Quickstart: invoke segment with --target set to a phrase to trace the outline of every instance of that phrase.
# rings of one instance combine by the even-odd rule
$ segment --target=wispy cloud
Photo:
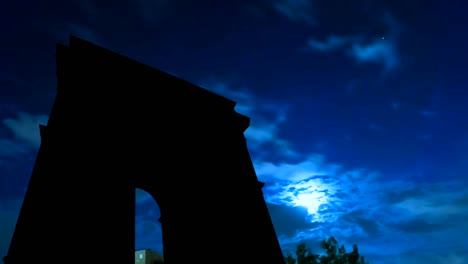
[[[394,69],[398,66],[400,61],[398,52],[396,48],[395,41],[389,37],[381,39],[374,37],[374,39],[370,41],[365,41],[365,38],[354,36],[342,36],[330,35],[327,39],[322,41],[312,38],[308,40],[308,46],[313,50],[324,52],[340,51],[345,55],[350,57],[360,64],[365,64],[372,63],[382,65],[387,72]]]
[[[292,157],[297,155],[290,147],[289,142],[279,137],[279,132],[281,125],[287,121],[287,115],[288,105],[284,103],[273,102],[256,97],[251,91],[245,88],[239,88],[235,89],[231,87],[224,82],[214,81],[201,83],[200,86],[225,97],[229,98],[237,103],[235,110],[239,113],[247,116],[251,118],[251,125],[244,133],[248,141],[249,148],[259,152],[267,146],[274,148],[275,153],[284,156]]]
[[[399,65],[399,57],[395,45],[392,40],[386,39],[377,39],[367,44],[361,43],[353,43],[350,49],[345,52],[349,55],[354,58],[357,62],[362,63],[374,63],[383,65],[385,70],[392,70]]]
[[[315,39],[312,38],[308,40],[308,46],[313,49],[316,50],[325,52],[329,51],[333,51],[347,46],[350,43],[352,43],[353,39],[349,37],[341,36],[331,35],[324,41],[319,41]]]
[[[275,10],[286,17],[292,21],[299,22],[304,22],[311,25],[315,25],[317,21],[314,16],[314,12],[315,10],[314,5],[314,1],[308,0],[277,0],[271,2]]]
[[[263,181],[274,182],[278,180],[281,181],[288,181],[292,183],[298,183],[311,177],[332,175],[336,174],[340,167],[339,165],[325,163],[323,155],[311,155],[306,159],[295,164],[283,163],[276,164],[272,162],[261,160],[256,160],[256,169],[258,177]]]
[[[397,43],[400,30],[400,25],[392,15],[387,11],[382,11],[382,15],[378,16],[374,14],[367,14],[368,17],[365,25],[360,22],[353,22],[357,20],[361,21],[363,14],[350,10],[348,14],[336,10],[343,8],[342,4],[338,3],[334,5],[324,5],[318,2],[306,0],[278,0],[271,3],[274,9],[284,16],[293,21],[298,22],[303,22],[312,26],[316,26],[323,21],[318,21],[319,17],[313,15],[324,11],[327,15],[332,17],[336,15],[338,20],[356,24],[356,31],[349,27],[344,27],[336,32],[331,31],[325,39],[320,40],[316,38],[311,38],[307,41],[307,45],[310,49],[322,52],[330,52],[337,51],[353,59],[360,64],[375,64],[382,65],[386,72],[396,69],[400,64],[400,55],[397,48]],[[382,35],[376,35],[375,30],[377,24]],[[360,6],[364,3],[360,2],[354,5]],[[329,24],[332,20],[335,23],[334,19],[330,19]],[[323,28],[328,28],[325,24]]]
[[[48,116],[46,115],[34,115],[24,112],[19,112],[15,118],[8,118],[3,120],[2,123],[10,129],[13,133],[16,139],[17,139],[28,144],[32,147],[36,149],[39,147],[41,140],[40,138],[39,127],[40,124],[45,125],[47,124]]]

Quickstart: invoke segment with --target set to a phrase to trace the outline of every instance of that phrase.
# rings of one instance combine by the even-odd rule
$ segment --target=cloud
[[[360,209],[360,205],[352,202],[355,199],[361,199],[365,196],[361,188],[366,187],[366,183],[361,183],[361,181],[365,181],[376,177],[373,172],[368,172],[364,170],[355,170],[343,171],[342,166],[337,164],[327,163],[321,155],[315,155],[302,162],[294,164],[283,163],[276,165],[266,162],[255,162],[256,171],[260,180],[272,183],[264,188],[265,198],[268,202],[275,204],[285,204],[291,206],[302,206],[306,208],[311,216],[311,221],[328,222],[332,222],[337,221],[340,216],[353,211]]]
[[[273,7],[279,12],[293,21],[301,21],[316,26],[319,22],[324,23],[322,31],[328,32],[325,38],[321,40],[315,37],[310,38],[306,43],[309,49],[321,52],[339,52],[351,58],[359,64],[377,64],[383,67],[385,72],[389,72],[400,66],[400,55],[397,48],[397,44],[401,26],[391,13],[387,10],[375,10],[382,15],[370,14],[371,10],[362,13],[362,10],[368,10],[368,8],[360,7],[363,3],[356,3],[354,6],[344,2],[333,4],[327,4],[318,2],[303,0],[283,0],[273,2]],[[310,15],[315,12],[323,16],[319,18],[325,21],[318,21]],[[342,8],[351,8],[348,12],[337,11]],[[337,23],[337,19],[342,22]]]
[[[378,235],[381,231],[380,226],[377,221],[376,219],[369,219],[369,217],[366,217],[366,213],[364,210],[360,209],[359,210],[355,210],[343,215],[344,216],[340,217],[338,221],[342,221],[346,223],[353,224],[359,229],[363,231],[365,236],[374,236]]]
[[[433,250],[438,254],[443,255],[456,250],[462,250],[462,238],[458,237],[451,242],[447,241],[447,237],[456,237],[456,233],[468,229],[468,225],[464,220],[468,215],[468,192],[460,187],[465,185],[457,181],[433,182],[420,182],[410,179],[388,179],[379,172],[363,168],[348,168],[343,164],[327,161],[326,157],[318,153],[300,154],[296,153],[287,140],[280,137],[279,131],[287,120],[287,106],[278,103],[260,99],[247,89],[235,89],[222,82],[215,82],[210,85],[202,86],[238,102],[236,110],[242,114],[252,117],[252,125],[246,132],[247,140],[259,143],[250,145],[262,151],[270,145],[276,146],[266,155],[255,155],[253,161],[259,181],[265,182],[263,193],[282,248],[284,252],[293,251],[298,242],[304,241],[312,245],[318,245],[320,240],[333,236],[349,250],[353,244],[358,244],[360,252],[371,260],[380,260],[413,250],[431,248],[433,243],[443,243],[441,247]],[[296,154],[294,159],[275,159],[273,153],[281,149],[281,142],[285,143],[284,148]],[[321,46],[322,50],[352,48],[352,42],[331,41],[327,46]],[[419,256],[413,255],[414,259],[424,259],[421,253]],[[347,41],[357,41],[350,37]],[[385,253],[380,250],[386,248]]]
[[[279,205],[275,204],[267,203],[267,205],[270,215],[278,233],[284,236],[296,236],[299,232],[312,229],[318,226],[318,224],[312,222],[306,208],[302,207],[289,206],[283,204]],[[288,223],[290,224],[283,224]]]
[[[273,8],[279,13],[292,21],[297,22],[304,22],[311,25],[316,25],[316,20],[313,14],[315,10],[313,1],[309,0],[277,0],[272,2]]]
[[[314,234],[318,235],[323,234],[324,229],[326,229],[327,223],[313,222],[306,208],[298,206],[279,205],[275,204],[267,203],[267,205],[281,248],[284,253],[291,252],[294,254],[297,244],[306,239],[310,238],[310,234]]]
[[[136,3],[137,3],[137,7],[141,17],[142,17],[144,21],[148,23],[153,24],[157,22],[162,18],[167,16],[168,14],[169,9],[170,5],[170,1],[168,0],[137,0]]]
[[[403,232],[420,232],[425,230],[429,232],[455,228],[463,226],[468,228],[468,226],[462,219],[468,216],[468,191],[460,187],[467,186],[463,182],[453,181],[445,182],[411,184],[410,182],[405,183],[406,187],[398,186],[405,191],[401,192],[396,192],[390,188],[383,197],[386,201],[390,195],[395,196],[390,204],[393,210],[399,212],[398,217],[393,217],[394,221],[389,221],[389,225]]]
[[[26,155],[30,153],[30,147],[18,141],[4,138],[0,138],[0,158],[3,157],[15,157],[22,156]]]
[[[373,253],[366,255],[366,259],[371,261],[369,263],[388,264],[402,263],[407,264],[418,264],[422,263],[429,264],[443,264],[447,263],[454,264],[466,264],[466,259],[468,259],[468,251],[458,250],[452,250],[445,252],[441,253],[432,251],[430,252],[422,252],[418,250],[413,250],[395,254],[385,254],[380,255]]]
[[[410,180],[384,180],[378,172],[365,169],[348,169],[340,164],[328,162],[323,155],[315,154],[299,162],[286,162],[276,163],[263,160],[255,160],[254,165],[260,180],[268,182],[263,189],[265,199],[269,205],[270,213],[274,223],[282,221],[282,225],[290,225],[284,228],[280,224],[274,224],[283,250],[289,250],[300,241],[306,241],[313,244],[332,235],[336,237],[340,243],[351,245],[357,243],[363,255],[378,252],[377,249],[388,248],[380,254],[399,254],[413,249],[430,248],[435,243],[444,243],[437,252],[443,254],[453,249],[462,250],[461,237],[454,238],[452,242],[447,242],[447,237],[456,237],[456,233],[468,229],[468,224],[464,220],[468,215],[468,191],[463,189],[464,184],[458,181],[434,182],[418,182]],[[380,255],[374,255],[375,259],[380,259]],[[286,214],[281,216],[278,212]]]
[[[362,63],[371,63],[380,64],[384,66],[385,70],[392,70],[399,65],[399,57],[394,44],[389,40],[383,39],[379,39],[367,44],[359,43],[353,43],[351,49],[347,51],[347,54],[354,58],[357,62]]]
[[[317,155],[310,155],[307,159],[301,162],[293,164],[282,162],[277,164],[267,161],[255,161],[257,174],[260,180],[265,181],[287,181],[291,183],[297,183],[316,176],[324,176],[336,174],[340,167],[339,165],[325,163],[323,155]]]
[[[267,148],[273,148],[272,152],[284,157],[292,157],[298,155],[292,149],[288,141],[284,140],[279,136],[280,126],[287,121],[287,115],[288,105],[284,103],[279,103],[270,101],[256,97],[251,91],[245,88],[240,88],[234,89],[223,82],[215,81],[210,81],[198,85],[236,102],[235,111],[251,118],[251,124],[244,134],[246,137],[250,149],[256,151],[261,157],[261,152]]]
[[[400,64],[399,55],[394,41],[388,37],[384,39],[379,39],[375,37],[370,41],[365,41],[364,38],[356,36],[343,36],[329,35],[326,40],[322,41],[312,38],[308,40],[307,45],[313,50],[324,52],[341,51],[343,54],[352,58],[359,64],[368,64],[370,63],[382,65],[387,72],[394,69]]]
[[[236,102],[237,103],[235,108],[237,112],[247,116],[252,116],[255,111],[257,100],[253,94],[248,90],[244,88],[240,89],[234,89],[223,82],[215,81],[211,81],[201,84],[200,86],[213,92],[223,96],[227,98]]]
[[[48,116],[46,115],[34,115],[24,112],[19,112],[16,118],[10,118],[4,119],[2,123],[10,129],[14,134],[15,138],[30,145],[32,147],[36,149],[40,146],[41,138],[40,140],[39,124],[45,125],[47,124]]]
[[[7,197],[10,199],[0,199],[0,217],[1,221],[0,226],[0,257],[6,256],[8,251],[11,240],[22,203],[22,199]]]
[[[414,218],[416,219],[413,219],[401,222],[394,226],[396,228],[406,233],[424,233],[438,231],[445,228],[446,226],[447,225],[439,224],[433,224],[428,222],[427,220],[419,218]]]
[[[315,50],[322,51],[322,52],[331,51],[344,47],[352,41],[350,38],[341,36],[330,35],[325,41],[319,41],[315,39],[309,39],[308,42],[308,46]]]
[[[382,15],[382,18],[376,22],[387,28],[387,32],[380,37],[372,36],[368,37],[372,40],[365,42],[353,42],[350,49],[345,52],[355,59],[359,63],[368,63],[379,64],[383,66],[385,71],[391,71],[397,68],[400,64],[400,56],[397,45],[400,33],[400,25],[396,19],[387,11]]]

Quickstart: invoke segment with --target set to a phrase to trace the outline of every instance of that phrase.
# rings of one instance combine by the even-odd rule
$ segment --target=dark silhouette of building
[[[57,68],[57,95],[46,126],[40,126],[41,144],[7,256],[3,259],[6,264],[31,263],[135,263],[135,188],[140,188],[153,196],[160,207],[164,263],[192,263],[195,257],[203,256],[204,263],[284,263],[281,251],[261,189],[263,185],[256,177],[243,133],[249,125],[250,118],[234,112],[235,102],[185,81],[78,38],[71,35],[69,47],[57,44],[56,54]]]
[[[135,259],[134,264],[163,264],[163,257],[155,251],[154,251],[150,249],[143,249],[139,250],[135,250]],[[196,260],[195,255],[192,261],[193,262],[197,261]]]

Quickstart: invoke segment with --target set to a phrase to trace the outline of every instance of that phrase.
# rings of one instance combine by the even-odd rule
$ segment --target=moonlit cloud
[[[277,147],[267,155],[257,155],[253,160],[258,178],[265,183],[263,191],[283,252],[293,251],[298,242],[305,241],[312,245],[318,245],[319,241],[333,235],[350,250],[352,245],[357,243],[362,254],[369,257],[372,262],[378,263],[389,256],[404,256],[408,250],[429,247],[432,240],[442,240],[450,232],[468,227],[462,219],[468,215],[467,193],[454,182],[430,182],[421,184],[413,180],[390,180],[379,172],[363,168],[348,168],[343,164],[328,161],[324,155],[315,153],[296,155],[295,162],[272,160],[273,153],[280,150],[278,142],[283,142],[292,153],[297,153],[288,145],[288,141],[278,136],[277,132],[283,123],[288,123],[287,111],[281,109],[281,104],[268,101],[268,107],[260,108],[267,102],[262,102],[246,89],[233,89],[224,83],[220,82],[210,86],[202,86],[238,102],[237,111],[261,122],[252,125],[246,132],[247,140],[260,143],[274,143]],[[447,245],[441,252],[452,253]],[[390,249],[385,252],[380,252],[383,247]],[[462,247],[451,245],[458,250]]]
[[[274,204],[268,203],[268,207],[272,220],[275,221],[278,219],[283,219],[286,215],[291,220],[289,225],[285,225],[281,224],[283,222],[274,223],[276,227],[276,231],[286,240],[289,238],[295,238],[299,232],[310,229],[315,228],[321,224],[310,221],[310,216],[308,213],[306,208],[302,207],[295,207],[282,204]]]
[[[345,52],[352,57],[359,63],[368,63],[379,64],[383,66],[385,71],[392,71],[400,65],[400,56],[397,45],[400,33],[400,26],[397,20],[387,11],[382,16],[382,18],[376,22],[384,25],[387,28],[386,37],[370,36],[366,37],[371,39],[371,41],[365,42],[353,42],[351,48]]]
[[[247,116],[251,119],[251,123],[249,127],[244,133],[250,148],[260,152],[265,146],[274,147],[275,153],[283,156],[292,157],[298,154],[291,149],[289,142],[283,139],[278,136],[279,130],[282,124],[287,121],[287,116],[288,104],[273,102],[267,100],[263,100],[257,97],[246,88],[242,88],[234,89],[223,82],[215,81],[216,82],[201,83],[199,86],[235,101],[237,103],[235,108],[236,112]]]
[[[382,66],[386,72],[393,70],[400,65],[400,55],[397,48],[397,43],[400,30],[400,25],[392,15],[387,11],[382,12],[382,16],[368,15],[375,18],[364,21],[363,23],[360,19],[364,14],[358,14],[350,10],[343,19],[343,21],[349,20],[350,24],[357,23],[355,28],[343,26],[343,32],[335,32],[331,31],[325,38],[310,37],[307,43],[308,48],[320,52],[339,52],[353,59],[359,64],[377,64]],[[335,14],[340,16],[344,15],[336,10],[343,7],[340,3],[333,5],[316,5],[314,1],[300,0],[282,0],[273,2],[273,7],[280,13],[293,21],[297,21],[304,22],[310,25],[315,25],[321,22],[311,15],[315,12],[324,11],[331,16]],[[373,30],[378,25],[381,29],[382,35],[377,35]],[[361,5],[364,3],[360,2],[355,5]],[[358,19],[360,22],[353,22]]]
[[[257,105],[256,99],[252,93],[246,89],[240,89],[234,90],[225,83],[216,81],[205,84],[201,84],[200,86],[225,97],[236,102],[235,110],[239,113],[250,117],[253,115],[256,109],[256,103]]]
[[[346,244],[349,250],[354,243],[358,244],[362,255],[369,256],[378,263],[390,256],[384,254],[394,254],[403,260],[411,257],[403,257],[409,249],[428,248],[435,241],[442,241],[453,230],[468,229],[468,225],[462,220],[468,215],[468,192],[460,187],[465,185],[456,181],[448,182],[434,182],[420,183],[415,180],[382,180],[384,176],[377,171],[373,171],[363,168],[347,168],[341,164],[328,162],[323,155],[314,154],[296,162],[274,162],[264,158],[255,159],[254,164],[258,178],[266,183],[263,192],[273,219],[275,223],[289,222],[288,226],[275,225],[279,240],[284,252],[293,252],[298,242],[305,241],[312,245],[317,245],[319,241],[333,235],[342,243]],[[453,250],[463,250],[459,238],[451,246],[446,246],[440,251],[450,255]],[[383,247],[388,247],[387,252],[376,253]],[[411,258],[422,260],[423,257],[414,255]],[[455,259],[464,254],[458,253],[453,255]],[[402,237],[409,240],[402,245]]]
[[[284,204],[290,206],[299,206],[307,208],[312,220],[322,222],[331,222],[335,221],[343,214],[359,209],[359,205],[350,202],[351,196],[363,198],[362,188],[368,184],[358,182],[375,178],[375,173],[364,171],[366,170],[344,171],[339,165],[333,164],[328,164],[321,158],[312,159],[296,164],[282,164],[276,168],[271,165],[267,166],[263,163],[255,163],[260,180],[269,174],[276,178],[274,182],[266,178],[266,182],[273,182],[265,187],[266,200],[271,203],[278,204]]]
[[[346,169],[336,164],[328,163],[323,157],[296,164],[282,164],[275,166],[264,162],[256,163],[259,178],[275,177],[277,179],[264,187],[265,198],[274,214],[277,209],[302,212],[303,216],[292,221],[298,221],[292,225],[302,227],[286,230],[278,229],[281,244],[286,250],[292,244],[305,240],[314,243],[333,234],[342,243],[359,243],[360,251],[365,255],[374,255],[374,259],[384,259],[384,256],[377,255],[372,245],[381,248],[385,245],[393,249],[395,254],[402,254],[413,247],[402,243],[401,237],[409,238],[414,248],[428,248],[434,240],[438,241],[454,230],[468,229],[468,225],[463,219],[468,216],[468,191],[462,188],[463,184],[455,181],[419,183],[409,180],[392,180],[382,181],[379,173],[363,169]],[[452,247],[462,249],[458,244],[461,238],[457,238]],[[280,217],[275,221],[287,221],[287,216]],[[442,251],[451,252],[449,246],[444,246]],[[412,234],[419,235],[412,238]],[[428,240],[428,236],[433,238]]]
[[[265,181],[273,181],[275,180],[288,181],[292,183],[296,183],[315,176],[324,176],[336,173],[340,168],[340,166],[335,164],[325,164],[323,155],[311,155],[305,160],[296,164],[282,163],[276,164],[272,162],[264,161],[255,161],[257,174],[260,180]]]
[[[398,66],[399,60],[397,52],[395,46],[391,41],[387,40],[375,40],[372,42],[367,44],[357,43],[353,43],[350,50],[346,50],[347,54],[356,59],[357,62],[362,63],[374,63],[383,65],[386,70],[391,70]]]
[[[39,147],[41,140],[40,138],[39,127],[40,124],[45,125],[47,124],[48,116],[46,115],[34,115],[24,112],[19,112],[16,118],[10,118],[4,119],[2,123],[10,129],[14,134],[15,138],[28,144],[32,147],[37,149]]]
[[[313,50],[324,52],[340,51],[344,54],[354,59],[358,64],[368,64],[370,63],[379,64],[383,66],[385,70],[392,70],[399,65],[399,56],[393,41],[389,39],[375,39],[369,42],[364,41],[364,39],[359,37],[339,36],[331,35],[326,40],[322,41],[312,38],[308,42],[308,46]]]

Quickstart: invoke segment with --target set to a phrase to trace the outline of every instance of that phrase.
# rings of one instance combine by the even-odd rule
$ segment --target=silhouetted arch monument
[[[234,112],[235,102],[170,75],[78,38],[71,36],[69,47],[57,44],[57,94],[47,125],[39,127],[42,141],[7,256],[3,259],[6,264],[55,263],[133,263],[135,238],[135,188],[141,188],[153,196],[160,208],[165,263],[284,263],[281,251],[261,189],[263,184],[258,182],[243,133],[249,125],[250,118]]]

